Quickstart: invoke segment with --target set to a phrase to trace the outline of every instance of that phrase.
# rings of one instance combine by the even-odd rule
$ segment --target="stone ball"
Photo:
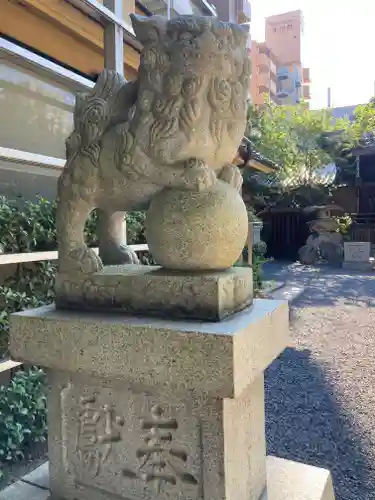
[[[151,253],[157,263],[166,269],[199,271],[206,270],[223,270],[232,266],[240,256],[246,243],[248,230],[248,220],[246,207],[238,191],[225,182],[218,180],[212,188],[199,192],[195,192],[179,189],[164,189],[153,198],[146,217],[146,238]]]

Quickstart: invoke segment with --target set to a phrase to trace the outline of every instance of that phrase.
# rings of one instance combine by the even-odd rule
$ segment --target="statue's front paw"
[[[241,173],[238,167],[234,165],[230,164],[227,164],[221,171],[219,177],[220,179],[229,184],[237,190],[240,191],[241,188],[243,183],[243,178]]]
[[[60,259],[59,264],[59,270],[60,272],[89,274],[97,272],[102,270],[103,265],[101,260],[94,250],[87,247],[83,247],[81,248],[77,248],[73,250],[68,254],[67,258]]]
[[[125,245],[121,245],[120,248],[121,254],[123,258],[123,263],[126,264],[140,264],[140,262],[137,255],[135,251],[134,251],[129,247]]]
[[[100,256],[105,266],[106,265],[116,265],[135,264],[139,264],[139,260],[136,253],[129,247],[125,245],[121,245],[109,244],[105,248],[101,248],[100,252]]]
[[[217,181],[216,173],[211,169],[206,166],[205,163],[198,160],[190,160],[185,172],[186,188],[192,190],[203,191],[213,186]]]

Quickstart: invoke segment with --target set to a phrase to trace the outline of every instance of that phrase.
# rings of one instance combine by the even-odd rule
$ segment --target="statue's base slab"
[[[90,311],[121,312],[126,314],[164,317],[170,319],[195,319],[209,321],[218,321],[251,305],[253,301],[253,276],[251,268],[234,267],[224,271],[208,272],[179,272],[167,270],[158,266],[125,265],[121,266],[106,266],[102,271],[87,275],[78,275],[58,273],[56,279],[56,308],[61,309],[74,309]]]
[[[374,262],[371,260],[367,261],[344,261],[342,265],[342,269],[353,271],[370,272],[374,270]]]

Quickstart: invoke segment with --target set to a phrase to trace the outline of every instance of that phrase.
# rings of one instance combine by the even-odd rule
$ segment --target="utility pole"
[[[331,108],[331,89],[332,88],[328,87],[327,96],[327,107],[330,108]]]

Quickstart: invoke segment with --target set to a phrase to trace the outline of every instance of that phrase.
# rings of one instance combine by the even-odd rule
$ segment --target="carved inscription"
[[[141,421],[141,428],[144,432],[143,443],[137,450],[137,457],[139,461],[139,467],[136,471],[126,468],[122,471],[124,476],[130,478],[137,478],[142,480],[147,483],[153,483],[157,494],[159,494],[164,484],[176,485],[178,480],[186,484],[198,485],[198,481],[195,477],[184,469],[188,454],[183,450],[173,445],[173,433],[178,429],[178,423],[176,419],[164,417],[162,409],[159,405],[155,405],[151,410],[151,414],[150,418]]]
[[[96,396],[80,397],[79,422],[76,446],[77,454],[81,468],[94,476],[98,476],[101,470],[101,466],[106,462],[112,450],[112,444],[121,441],[121,429],[124,424],[124,418],[120,416],[115,416],[113,408],[109,405],[100,406],[96,405]]]

